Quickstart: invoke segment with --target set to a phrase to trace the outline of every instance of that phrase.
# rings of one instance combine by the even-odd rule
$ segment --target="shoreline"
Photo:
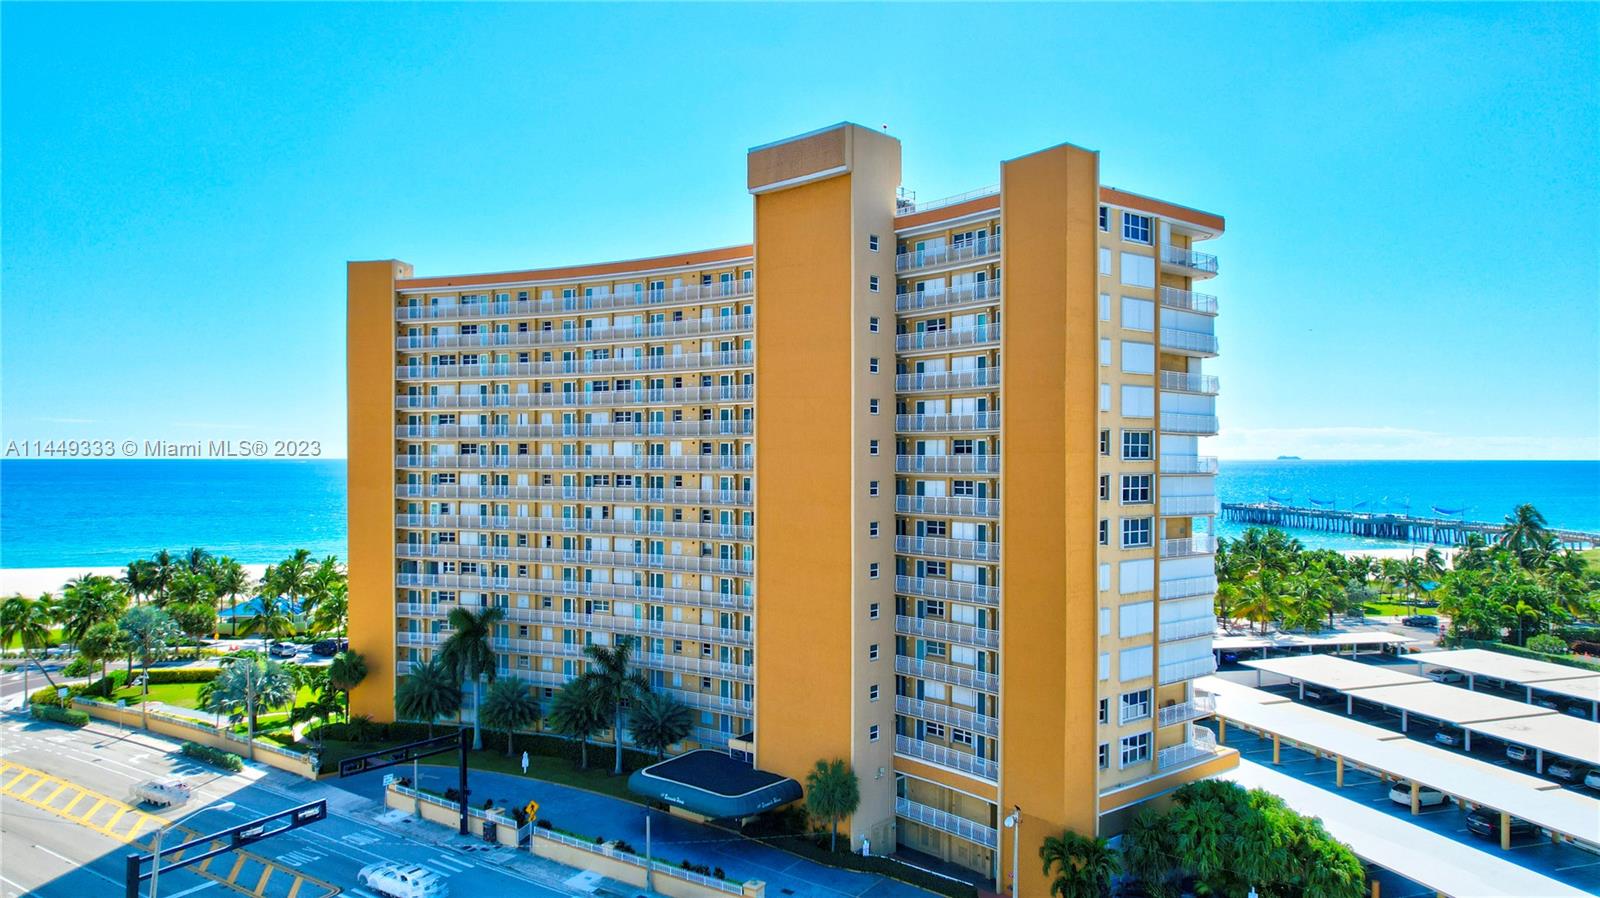
[[[102,575],[119,578],[126,573],[126,566],[89,566],[34,568],[10,568],[0,569],[0,598],[20,594],[31,599],[46,591],[59,597],[63,584],[75,578],[86,575]],[[268,565],[264,563],[249,563],[242,566],[252,581],[259,581]]]

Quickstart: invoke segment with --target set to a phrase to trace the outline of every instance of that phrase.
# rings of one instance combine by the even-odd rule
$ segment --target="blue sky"
[[[598,260],[744,242],[751,236],[743,157],[747,147],[845,119],[888,128],[904,142],[905,182],[925,200],[996,182],[998,161],[1066,140],[1101,151],[1104,182],[1225,214],[1219,320],[1223,457],[1600,458],[1600,61],[1600,5],[743,6],[58,5],[6,3],[0,51],[0,249],[3,253],[0,420],[4,439],[314,439],[343,455],[344,261],[397,256],[428,275]]]

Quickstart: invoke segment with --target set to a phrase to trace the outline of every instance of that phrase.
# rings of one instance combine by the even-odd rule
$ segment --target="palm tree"
[[[331,555],[324,558],[308,576],[306,586],[305,606],[300,609],[301,613],[309,617],[323,602],[328,600],[336,588],[345,583],[345,575],[336,557]]]
[[[580,741],[580,767],[587,770],[587,745],[589,740],[607,725],[608,711],[601,698],[592,687],[592,681],[581,677],[568,682],[556,693],[548,720],[552,727],[560,734]]]
[[[305,599],[312,586],[312,571],[310,565],[310,552],[305,549],[297,549],[294,553],[270,570],[275,595],[287,597],[292,614],[306,614],[310,609],[304,606]]]
[[[156,601],[158,605],[165,604],[168,587],[177,569],[169,550],[163,549],[154,555],[151,564],[151,584],[157,596]]]
[[[123,631],[130,657],[135,656],[139,658],[144,674],[142,694],[147,696],[149,688],[148,673],[150,664],[166,652],[168,648],[180,638],[181,632],[179,627],[169,614],[157,607],[142,605],[127,610],[119,620],[119,628]]]
[[[204,572],[209,565],[211,554],[208,550],[200,547],[192,547],[185,554],[183,563],[188,572],[197,574]]]
[[[248,636],[259,634],[265,639],[279,639],[292,636],[294,632],[293,615],[286,601],[282,599],[269,579],[264,578],[260,585],[257,596],[260,606],[252,617],[247,620],[242,628],[242,632]]]
[[[122,656],[121,632],[114,621],[103,621],[93,625],[79,637],[77,644],[79,655],[91,664],[98,663],[101,669],[101,679],[105,679],[108,660]]]
[[[364,658],[360,653],[346,650],[335,655],[329,667],[329,683],[331,687],[343,693],[346,721],[349,721],[349,692],[363,680],[367,674],[367,667]]]
[[[238,595],[247,592],[250,588],[250,579],[242,564],[228,556],[222,556],[213,560],[210,571],[210,575],[215,593],[218,597],[226,597],[229,602],[230,635],[235,635],[237,630],[236,608]]]
[[[513,752],[514,733],[518,730],[525,729],[538,721],[541,713],[540,707],[525,684],[513,679],[502,679],[494,682],[490,687],[483,701],[480,714],[491,728],[502,730],[506,733],[506,754],[509,758]]]
[[[111,577],[100,575],[86,575],[70,581],[64,588],[62,598],[56,607],[64,637],[75,644],[95,625],[115,619],[127,605],[127,598],[120,584]]]
[[[622,636],[617,638],[615,647],[596,645],[585,646],[584,651],[590,662],[582,677],[590,681],[592,689],[609,712],[614,744],[614,775],[622,775],[622,736],[624,712],[631,701],[649,690],[648,682],[643,674],[628,669],[633,643],[630,637]]]
[[[311,629],[317,633],[331,633],[337,636],[345,635],[348,619],[348,583],[341,579],[330,587],[326,595],[317,601],[311,619]]]
[[[409,674],[397,688],[395,696],[396,710],[403,718],[426,721],[431,739],[434,723],[440,718],[456,713],[460,709],[462,696],[452,676],[436,657],[424,663],[414,664]]]
[[[661,693],[645,692],[636,699],[630,716],[631,728],[635,744],[642,749],[655,751],[659,758],[663,758],[667,748],[683,740],[693,730],[692,713],[687,706],[668,695]]]
[[[279,707],[293,702],[296,688],[292,673],[280,663],[255,657],[241,657],[227,664],[215,678],[209,705],[210,710],[230,714],[243,713],[247,722],[247,740],[252,758],[257,717],[261,709]]]
[[[1531,504],[1520,504],[1505,519],[1505,525],[1499,536],[1497,544],[1514,552],[1520,554],[1543,545],[1548,537],[1548,524],[1543,515]]]
[[[456,606],[447,617],[452,632],[439,649],[438,656],[445,669],[456,679],[464,692],[467,684],[471,682],[474,713],[473,736],[473,750],[482,750],[481,721],[477,718],[483,690],[478,680],[481,676],[492,682],[497,675],[497,661],[492,642],[495,626],[505,615],[504,609],[485,605],[475,612],[469,608]]]
[[[1061,836],[1046,836],[1039,850],[1044,875],[1049,876],[1055,871],[1049,894],[1063,898],[1102,898],[1109,895],[1112,878],[1122,869],[1118,853],[1105,838],[1087,837],[1066,830]]]
[[[1266,623],[1271,620],[1275,602],[1275,592],[1260,580],[1251,580],[1243,584],[1236,610],[1247,620],[1258,624],[1263,635],[1266,631]]]
[[[831,830],[830,851],[837,851],[838,819],[854,814],[860,803],[859,781],[847,762],[841,759],[829,761],[819,759],[807,776],[805,795],[806,806],[812,815],[829,821]]]
[[[130,561],[121,580],[136,601],[148,598],[158,588],[155,564],[151,560],[140,560]]]
[[[1166,898],[1171,892],[1168,882],[1172,870],[1175,851],[1162,813],[1147,804],[1132,820],[1122,835],[1121,846],[1122,859],[1127,872],[1141,882],[1149,893],[1156,898]]]
[[[14,642],[18,643],[23,651],[25,659],[34,661],[44,675],[51,687],[56,685],[49,673],[29,653],[36,651],[42,652],[48,643],[53,614],[49,593],[44,593],[36,600],[26,598],[17,593],[0,604],[0,645],[8,647]],[[28,668],[24,663],[24,702],[28,700],[27,676]]]

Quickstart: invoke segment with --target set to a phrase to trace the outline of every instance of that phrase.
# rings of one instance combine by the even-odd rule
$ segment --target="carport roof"
[[[1367,664],[1327,655],[1310,655],[1268,659],[1242,660],[1241,665],[1342,691],[1370,689],[1376,687],[1429,683],[1427,679],[1391,666]]]
[[[1555,693],[1592,702],[1600,702],[1600,676],[1592,677],[1546,681],[1529,684],[1536,690]]]
[[[1354,694],[1355,699],[1372,702],[1444,722],[1460,725],[1518,718],[1559,717],[1557,712],[1531,704],[1425,680],[1418,683],[1362,689]]]
[[[802,798],[802,788],[795,780],[757,769],[722,752],[708,749],[698,749],[658,762],[634,772],[629,779],[627,788],[634,793],[663,801],[714,819],[750,816]]]
[[[1462,649],[1423,653],[1409,658],[1420,665],[1447,668],[1475,675],[1480,675],[1524,685],[1556,680],[1591,679],[1600,684],[1600,674],[1579,668],[1482,649]]]
[[[1268,649],[1305,649],[1313,647],[1350,646],[1409,643],[1418,640],[1409,636],[1382,631],[1357,631],[1337,633],[1324,636],[1314,636],[1276,633],[1269,637],[1249,635],[1241,636],[1228,635],[1213,637],[1213,650]]]
[[[1501,740],[1523,744],[1579,761],[1592,766],[1600,766],[1600,724],[1566,715],[1553,713],[1535,717],[1488,721],[1471,724],[1469,729]],[[1600,818],[1600,807],[1596,807],[1595,814]]]

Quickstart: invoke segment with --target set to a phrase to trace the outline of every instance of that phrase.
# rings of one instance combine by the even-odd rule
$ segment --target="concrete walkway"
[[[478,806],[491,797],[498,804],[521,807],[531,799],[540,802],[539,817],[568,832],[624,840],[643,853],[645,849],[645,818],[648,813],[652,830],[651,855],[673,864],[683,859],[722,869],[730,879],[766,881],[771,898],[927,898],[931,893],[894,879],[826,866],[718,828],[698,824],[621,799],[530,778],[473,770],[470,774],[471,804]],[[328,780],[330,784],[382,802],[382,778],[375,775],[345,780]],[[419,769],[423,787],[439,791],[455,787],[456,775],[454,768],[424,765]],[[399,767],[392,772],[409,777],[409,770]]]

